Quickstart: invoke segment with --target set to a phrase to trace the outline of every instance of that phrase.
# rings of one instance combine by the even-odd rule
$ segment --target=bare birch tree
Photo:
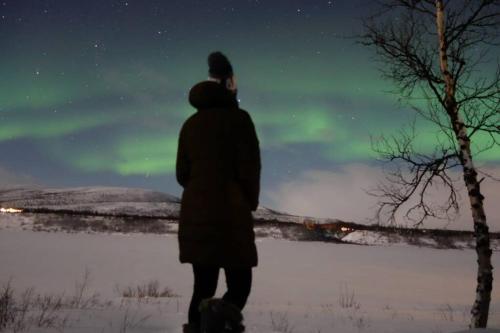
[[[499,54],[500,0],[386,0],[379,3],[380,12],[364,20],[365,31],[361,38],[361,43],[374,48],[378,58],[384,62],[381,68],[383,75],[394,82],[401,96],[419,116],[435,124],[441,135],[436,137],[433,151],[418,151],[416,146],[417,136],[414,127],[388,138],[384,136],[374,147],[383,159],[394,163],[395,167],[387,175],[387,179],[374,193],[380,198],[377,214],[379,219],[386,214],[394,222],[397,212],[402,210],[419,225],[428,217],[449,218],[458,212],[457,183],[452,171],[460,170],[468,195],[474,228],[478,261],[476,297],[471,312],[472,316],[471,327],[487,327],[493,279],[489,233],[480,185],[487,175],[478,180],[480,171],[473,162],[479,152],[500,146],[500,79]],[[431,188],[437,185],[446,188],[448,195],[446,201],[438,205],[429,199]],[[487,143],[480,147],[478,138],[487,137]]]

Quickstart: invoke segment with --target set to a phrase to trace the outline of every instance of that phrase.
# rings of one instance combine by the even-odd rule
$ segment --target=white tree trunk
[[[477,179],[477,173],[474,166],[470,146],[470,139],[462,118],[459,112],[455,97],[455,81],[451,73],[449,72],[445,31],[445,14],[443,0],[436,0],[436,20],[439,44],[440,69],[445,82],[445,94],[444,98],[446,111],[450,118],[457,142],[459,146],[459,156],[463,169],[463,176],[468,193],[473,218],[476,243],[476,251],[478,258],[477,284],[475,301],[471,311],[472,316],[471,327],[482,328],[487,326],[493,279],[491,260],[491,254],[489,232],[485,213],[483,203],[484,198],[480,191],[480,183]]]

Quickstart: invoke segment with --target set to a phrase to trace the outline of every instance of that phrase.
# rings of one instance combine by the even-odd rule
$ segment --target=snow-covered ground
[[[179,198],[147,189],[98,187],[50,188],[19,187],[0,190],[0,207],[20,207],[29,211],[21,214],[0,213],[0,298],[3,287],[10,281],[18,296],[31,287],[37,288],[33,294],[51,294],[52,300],[65,299],[64,305],[53,314],[59,331],[70,332],[178,332],[185,321],[192,285],[191,266],[179,264],[176,236]],[[322,224],[339,221],[289,215],[260,206],[253,216],[261,221],[256,227],[260,264],[254,271],[253,291],[244,312],[248,332],[270,333],[367,332],[380,333],[447,332],[466,329],[469,321],[469,310],[474,298],[475,252],[469,249],[473,238],[445,236],[445,241],[433,234],[410,237],[381,231],[355,230],[340,237],[349,244],[289,240],[324,240],[308,229],[304,223]],[[145,284],[157,280],[162,288],[167,286],[176,297],[138,299],[122,298],[124,289]],[[494,282],[489,326],[500,327],[500,283]],[[85,271],[90,273],[83,303],[71,301],[84,280]],[[33,313],[41,323],[50,322],[35,308]],[[34,326],[28,332],[49,332],[55,330]],[[493,256],[494,267],[500,266],[500,260],[496,251]],[[493,249],[499,250],[500,239],[492,239]],[[51,298],[33,298],[39,306]],[[217,295],[223,294],[224,281],[222,277]]]
[[[352,332],[389,333],[451,332],[466,329],[469,319],[469,308],[474,298],[475,254],[472,250],[436,250],[431,248],[367,246],[313,242],[299,242],[264,238],[258,239],[259,265],[254,271],[254,286],[244,313],[247,332],[328,333],[348,333]],[[87,269],[90,274],[88,294],[99,292],[100,307],[72,310],[64,332],[178,332],[185,319],[192,286],[191,266],[179,263],[176,235],[135,234],[98,234],[24,231],[2,229],[0,233],[0,285],[4,285],[10,278],[16,291],[20,292],[33,285],[37,292],[71,295]],[[117,290],[127,286],[134,286],[157,279],[161,286],[167,286],[180,297],[151,299],[139,301],[123,299]],[[500,284],[497,278],[494,282],[490,320],[490,327],[500,327]],[[495,253],[493,257],[494,267],[500,267],[500,257]],[[217,294],[222,295],[224,282],[222,276]],[[47,332],[51,329],[31,329],[30,332]]]

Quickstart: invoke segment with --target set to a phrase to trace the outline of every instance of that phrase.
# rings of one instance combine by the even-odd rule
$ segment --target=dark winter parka
[[[189,102],[198,110],[182,126],[179,139],[176,168],[177,181],[183,188],[178,236],[181,262],[205,265],[216,265],[220,267],[249,267],[257,265],[257,253],[253,228],[253,220],[251,212],[257,208],[258,204],[261,161],[258,140],[252,120],[247,112],[240,109],[234,96],[217,82],[205,81],[194,86],[189,93]]]

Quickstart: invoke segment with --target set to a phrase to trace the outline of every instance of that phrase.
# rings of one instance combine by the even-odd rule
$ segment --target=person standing
[[[200,331],[200,303],[205,299],[212,298],[216,291],[220,268],[224,270],[228,289],[221,299],[241,311],[245,305],[251,289],[252,279],[252,268],[257,266],[258,260],[251,212],[257,209],[259,198],[261,165],[259,143],[253,122],[248,112],[239,108],[237,97],[237,86],[232,66],[226,56],[220,52],[213,52],[208,57],[209,79],[199,83],[192,87],[189,94],[189,102],[198,111],[187,119],[180,130],[176,164],[176,179],[183,188],[178,235],[180,262],[192,264],[194,279],[194,290],[189,308],[188,323],[183,326],[184,332],[192,333]]]

